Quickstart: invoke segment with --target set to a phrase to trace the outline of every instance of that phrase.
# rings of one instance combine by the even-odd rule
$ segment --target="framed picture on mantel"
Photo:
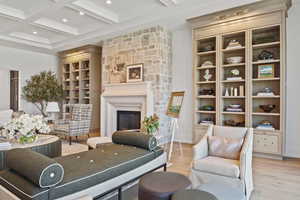
[[[143,65],[141,62],[140,64],[136,64],[130,65],[127,66],[127,73],[126,71],[127,82],[139,82],[143,81]]]

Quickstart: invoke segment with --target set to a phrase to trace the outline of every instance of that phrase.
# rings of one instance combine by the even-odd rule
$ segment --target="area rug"
[[[88,147],[87,145],[74,142],[73,141],[72,145],[69,145],[69,142],[65,140],[62,140],[62,156],[63,156],[79,153],[84,151],[88,151]]]

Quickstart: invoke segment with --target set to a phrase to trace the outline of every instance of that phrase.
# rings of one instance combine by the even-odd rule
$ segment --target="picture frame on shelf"
[[[137,64],[128,65],[126,69],[126,78],[127,82],[142,82],[143,80],[143,64],[141,63]]]
[[[185,92],[183,91],[179,91],[181,92],[172,92],[171,95],[168,105],[167,110],[167,116],[175,118],[179,118],[179,116],[182,106]]]
[[[263,65],[258,65],[258,77],[259,79],[268,78],[274,78],[275,74],[275,65],[273,64],[261,64]]]

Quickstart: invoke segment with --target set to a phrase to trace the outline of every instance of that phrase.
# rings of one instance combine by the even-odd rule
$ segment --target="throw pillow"
[[[208,137],[209,151],[209,155],[223,158],[228,159],[239,160],[240,154],[241,149],[243,144],[244,138],[237,138],[239,139],[234,138],[230,138],[219,136],[210,136]]]

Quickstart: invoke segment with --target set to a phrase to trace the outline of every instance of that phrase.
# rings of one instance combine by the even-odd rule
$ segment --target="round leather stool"
[[[218,200],[215,196],[210,193],[204,191],[196,190],[182,190],[177,192],[172,196],[172,200]]]
[[[139,200],[170,200],[172,195],[177,191],[187,189],[191,187],[191,183],[189,179],[183,175],[175,173],[169,172],[154,172],[156,173],[151,173],[146,175],[142,177],[139,183],[139,193],[138,191]]]

